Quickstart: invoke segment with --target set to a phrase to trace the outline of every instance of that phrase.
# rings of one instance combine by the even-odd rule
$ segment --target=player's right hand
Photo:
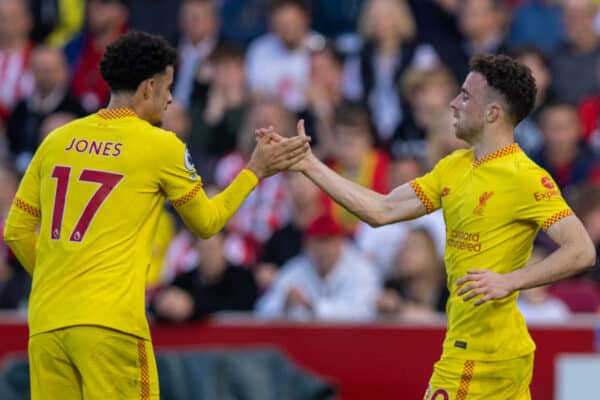
[[[290,138],[283,138],[270,126],[259,139],[248,164],[247,168],[254,172],[259,179],[265,178],[284,170],[288,169],[303,159],[306,154],[310,149],[310,138],[306,136],[297,136]]]
[[[257,141],[264,137],[269,136],[271,142],[280,142],[286,139],[274,130],[274,126],[269,126],[271,127],[257,129],[255,132],[255,136]],[[313,155],[311,149],[309,147],[305,156],[298,162],[292,165],[288,168],[289,170],[301,172],[306,169],[306,164]],[[304,120],[300,119],[297,123],[296,130],[297,128],[297,137],[301,137],[310,139],[306,134],[304,124]]]

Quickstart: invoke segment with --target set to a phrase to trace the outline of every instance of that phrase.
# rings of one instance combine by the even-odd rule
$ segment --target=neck
[[[567,148],[553,149],[546,147],[546,157],[550,164],[556,168],[560,168],[569,164],[576,158],[578,150],[576,147]]]
[[[214,284],[220,281],[223,277],[225,273],[227,268],[225,259],[224,261],[223,259],[219,264],[219,271],[215,273],[215,272],[208,274],[202,271],[201,267],[199,271],[200,273],[200,278],[203,283],[208,284]]]
[[[475,53],[480,52],[487,50],[494,42],[500,35],[496,32],[485,32],[475,37],[471,38],[471,44]]]
[[[97,48],[103,50],[119,36],[121,32],[121,28],[114,29],[109,29],[94,36],[94,41]]]
[[[106,108],[109,109],[121,109],[126,108],[134,110],[138,115],[140,114],[134,98],[134,95],[130,94],[112,94],[110,101]]]
[[[424,274],[424,275],[411,278],[411,282],[409,286],[410,293],[415,299],[418,303],[428,305],[435,305],[435,296],[434,296],[437,292],[438,281],[436,276],[432,276],[432,274]]]
[[[475,159],[478,160],[494,152],[510,145],[514,142],[514,138],[513,131],[502,130],[502,131],[484,133],[476,140],[471,143],[474,150]]]
[[[293,209],[292,219],[295,225],[301,228],[305,228],[320,212],[320,207],[313,202],[302,205],[295,206]]]
[[[594,34],[590,34],[592,35],[583,35],[581,39],[576,42],[575,45],[578,51],[584,53],[590,52],[596,48],[598,44],[598,39],[596,35]]]
[[[2,51],[9,52],[15,52],[20,51],[25,48],[26,44],[27,44],[27,40],[10,40],[12,39],[2,40],[0,38],[0,48]]]
[[[400,39],[394,36],[395,37],[389,37],[383,38],[379,41],[378,46],[379,52],[384,55],[394,55],[399,49],[401,45]]]

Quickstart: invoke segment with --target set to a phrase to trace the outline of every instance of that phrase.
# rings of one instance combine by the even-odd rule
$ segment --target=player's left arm
[[[506,274],[501,274],[488,270],[474,270],[468,271],[467,275],[456,282],[458,286],[464,285],[456,294],[464,295],[463,300],[467,301],[479,296],[474,305],[479,305],[491,300],[501,299],[516,291],[553,283],[569,277],[585,270],[594,265],[596,258],[595,248],[581,221],[576,216],[571,215],[555,223],[547,230],[547,234],[557,243],[558,249],[542,260]]]
[[[475,305],[479,305],[489,300],[504,298],[517,290],[525,289],[552,283],[561,280],[585,270],[595,263],[595,248],[582,223],[573,213],[561,194],[557,184],[546,171],[534,164],[525,163],[519,173],[517,180],[517,192],[514,219],[536,224],[550,236],[553,241],[559,246],[557,250],[541,261],[502,275],[488,270],[469,270],[467,275],[456,282],[461,287],[457,294],[466,301],[476,298]]]
[[[33,274],[36,258],[36,247],[38,236],[38,227],[41,221],[40,192],[40,157],[41,150],[37,151],[20,183],[19,188],[9,211],[4,230],[4,240],[11,249],[21,264],[31,276]]]

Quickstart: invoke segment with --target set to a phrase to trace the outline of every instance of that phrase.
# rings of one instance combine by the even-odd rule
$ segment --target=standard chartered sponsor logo
[[[478,232],[468,232],[456,230],[452,230],[450,235],[447,239],[447,245],[450,247],[473,252],[481,252],[480,233]]]

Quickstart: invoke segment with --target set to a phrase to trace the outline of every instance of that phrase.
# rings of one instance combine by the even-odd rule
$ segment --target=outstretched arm
[[[302,172],[332,198],[359,218],[372,226],[380,226],[394,222],[416,218],[426,213],[426,209],[409,184],[405,184],[396,188],[387,195],[383,195],[349,180],[336,173],[319,160],[312,152],[308,151],[301,162],[297,163],[290,169]],[[299,120],[297,127],[297,132],[299,137],[306,137],[303,120]],[[273,133],[268,129],[257,130],[257,136],[261,137],[266,134]],[[276,133],[272,138],[277,138]]]
[[[412,187],[407,183],[396,188],[387,195],[383,195],[349,180],[341,176],[332,170],[310,153],[305,162],[303,173],[308,177],[332,198],[362,220],[375,227],[399,221],[416,218],[426,213],[426,209],[415,193]]]
[[[259,141],[246,168],[236,178],[231,184],[220,193],[209,199],[199,184],[194,191],[180,199],[175,200],[171,202],[182,218],[187,227],[195,234],[205,239],[210,237],[219,232],[239,208],[245,199],[257,185],[260,179],[265,178],[288,168],[302,159],[304,154],[308,149],[308,138],[295,137],[279,142],[270,142],[268,135]]]
[[[456,282],[458,286],[467,284],[456,293],[460,295],[467,294],[462,298],[466,301],[478,296],[482,296],[474,303],[478,306],[489,300],[500,299],[506,297],[516,290],[520,290],[548,284],[561,280],[585,270],[594,264],[596,258],[594,246],[581,221],[576,216],[569,216],[555,223],[548,229],[547,234],[560,246],[557,250],[541,261],[524,267],[506,274],[500,274],[487,270],[477,270],[469,271],[467,275]]]

